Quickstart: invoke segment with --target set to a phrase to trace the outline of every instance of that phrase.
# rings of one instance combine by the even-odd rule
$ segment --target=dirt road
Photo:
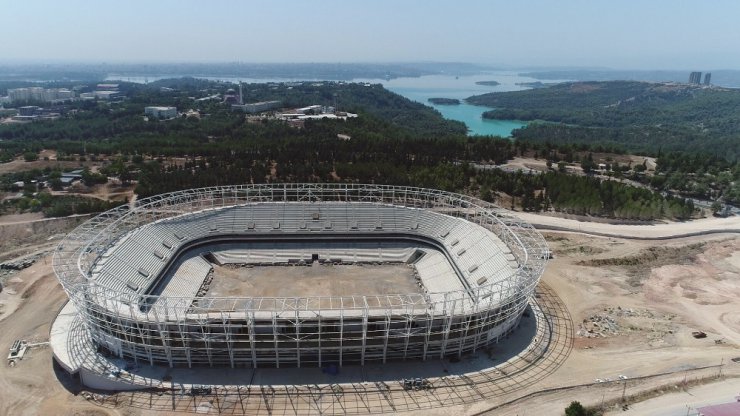
[[[520,212],[516,212],[515,216],[533,225],[542,231],[549,230],[557,230],[577,232],[600,236],[643,239],[659,239],[685,237],[697,235],[706,235],[714,233],[735,233],[740,234],[740,215],[726,218],[708,218],[682,222],[669,222],[656,224],[642,225],[609,224],[574,220],[545,215]]]

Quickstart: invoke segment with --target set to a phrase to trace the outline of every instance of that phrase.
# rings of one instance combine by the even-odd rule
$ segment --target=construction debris
[[[618,306],[605,308],[601,311],[593,314],[582,320],[577,331],[576,335],[580,337],[589,338],[602,338],[622,335],[628,333],[638,331],[645,331],[651,339],[673,333],[673,327],[671,322],[675,317],[675,315],[658,313],[645,309],[622,308]]]
[[[0,292],[2,291],[3,283],[18,272],[31,266],[37,261],[48,253],[46,252],[40,252],[35,254],[10,260],[0,263]]]

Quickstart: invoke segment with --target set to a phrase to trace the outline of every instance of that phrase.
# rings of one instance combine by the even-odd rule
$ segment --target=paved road
[[[675,222],[656,224],[635,225],[615,224],[608,224],[592,222],[586,222],[544,215],[520,212],[513,214],[541,230],[556,230],[580,232],[588,234],[623,238],[646,239],[664,239],[716,233],[740,233],[740,215],[726,218],[707,218],[684,222]]]
[[[734,401],[736,396],[740,395],[740,379],[731,379],[692,388],[685,392],[672,393],[632,405],[630,410],[610,412],[605,415],[644,416],[670,416],[697,415],[696,407],[726,403]]]

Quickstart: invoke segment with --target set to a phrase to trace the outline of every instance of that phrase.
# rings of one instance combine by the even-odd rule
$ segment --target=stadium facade
[[[411,187],[349,184],[270,184],[215,187],[180,191],[144,199],[101,214],[78,227],[61,242],[53,256],[53,268],[98,352],[102,355],[169,367],[296,367],[359,364],[411,359],[437,359],[472,352],[498,341],[516,327],[543,272],[549,251],[541,234],[506,211],[472,197],[436,190]],[[301,267],[318,262],[331,264],[396,263],[413,268],[419,290],[414,293],[373,293],[345,296],[251,297],[248,292],[232,298],[209,294],[214,263],[259,267]]]

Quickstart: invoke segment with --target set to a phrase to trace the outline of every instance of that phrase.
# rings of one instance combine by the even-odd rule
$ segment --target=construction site
[[[490,346],[440,359],[355,365],[290,368],[160,368],[154,374],[145,363],[121,360],[121,372],[108,376],[120,379],[149,376],[162,383],[135,391],[103,391],[83,386],[79,377],[70,376],[54,360],[48,345],[52,321],[68,301],[51,268],[52,251],[77,222],[0,225],[5,235],[15,234],[19,248],[3,261],[20,267],[2,269],[4,287],[0,295],[0,344],[9,350],[8,363],[0,369],[0,414],[30,414],[138,415],[195,413],[208,414],[452,414],[560,414],[572,400],[605,409],[606,414],[655,414],[661,396],[695,415],[695,403],[708,399],[731,401],[740,386],[740,315],[738,311],[740,268],[740,240],[736,218],[651,226],[624,226],[582,223],[546,217],[529,221],[541,230],[553,255],[515,330]],[[247,288],[266,291],[265,282],[275,281],[283,292],[288,282],[277,280],[273,268],[221,266],[213,269],[213,275],[231,277],[209,287],[212,296],[227,296]],[[393,276],[392,284],[414,290],[415,276],[404,264],[371,268],[382,288],[386,271]],[[331,289],[342,295],[352,295],[352,265],[316,265],[305,267],[309,274],[324,269],[340,270],[347,281]],[[283,296],[278,292],[263,292],[265,296]],[[306,291],[322,291],[309,283]],[[399,279],[396,267],[407,272]]]

